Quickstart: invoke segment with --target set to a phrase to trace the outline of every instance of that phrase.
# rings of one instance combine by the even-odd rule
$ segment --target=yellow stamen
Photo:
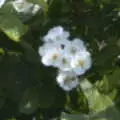
[[[64,82],[66,84],[68,84],[72,82],[73,80],[73,78],[69,77],[67,77]]]
[[[77,63],[78,66],[83,67],[84,65],[84,61],[83,60],[79,60]]]
[[[58,54],[53,54],[52,59],[55,60],[58,58]]]

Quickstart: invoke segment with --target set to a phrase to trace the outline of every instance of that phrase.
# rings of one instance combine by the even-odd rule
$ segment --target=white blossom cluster
[[[75,38],[72,40],[69,39],[70,33],[64,30],[63,27],[59,26],[56,26],[49,30],[47,34],[43,37],[43,41],[44,43],[43,45],[39,47],[39,53],[41,57],[41,62],[46,66],[51,66],[59,69],[58,75],[56,78],[56,80],[60,87],[64,89],[62,90],[68,91],[72,90],[74,88],[78,85],[78,76],[83,75],[91,66],[92,61],[91,60],[91,56],[86,47],[83,41],[78,38]]]

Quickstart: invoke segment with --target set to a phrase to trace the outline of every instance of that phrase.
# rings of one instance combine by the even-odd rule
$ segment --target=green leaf
[[[103,79],[99,81],[96,81],[95,85],[98,89],[98,90],[102,92],[107,93],[109,92],[109,85],[108,80],[106,76],[103,76]]]
[[[0,29],[12,40],[16,42],[19,42],[20,41],[20,37],[25,34],[26,30],[27,32],[28,27],[23,24],[17,17],[15,14],[9,13],[4,11],[0,13]]]
[[[120,86],[120,68],[116,68],[111,74],[106,75],[107,79],[108,79],[109,87],[112,88]]]
[[[107,95],[109,96],[111,100],[115,100],[116,97],[118,92],[116,88],[115,88]]]
[[[34,4],[37,4],[41,6],[46,13],[48,11],[48,7],[47,3],[43,0],[28,0],[26,1],[30,2]]]
[[[0,48],[0,54],[2,54],[2,55],[6,53],[4,51],[3,48]]]
[[[34,63],[37,62],[39,63],[40,58],[32,47],[32,45],[31,45],[27,42],[24,40],[22,40],[18,43],[21,45],[24,50],[24,57],[29,61]]]
[[[85,0],[83,1],[87,4],[91,4],[92,2],[92,0]]]
[[[104,95],[100,93],[99,92],[88,80],[83,80],[80,84],[82,91],[83,89],[84,94],[86,97],[87,98],[90,110],[90,114],[91,112],[90,116],[92,117],[92,120],[119,120],[119,116],[120,112],[118,111],[114,105],[114,102],[106,95]]]
[[[88,101],[89,107],[92,113],[93,112],[98,112],[102,111],[108,107],[111,106],[113,106],[113,103],[109,97],[99,93],[97,89],[94,87],[93,86],[88,80],[85,80],[80,83],[82,84],[80,84],[85,96],[86,96],[86,97]]]
[[[99,112],[95,114],[93,114],[91,118],[93,118],[90,120],[119,120],[119,116],[120,112],[114,107],[116,106],[111,106],[113,107],[110,107],[101,112]]]
[[[49,108],[54,102],[55,97],[54,92],[55,91],[51,88],[48,88],[44,86],[45,87],[40,88],[39,97],[39,107],[42,108]]]
[[[24,93],[22,100],[20,104],[20,112],[22,113],[29,114],[33,112],[38,108],[39,102],[39,93],[38,93],[36,88],[31,88],[27,89]]]
[[[110,77],[112,75],[110,74],[111,75],[104,75],[102,80],[96,82],[95,85],[98,89],[99,91],[103,93],[108,94],[108,95],[113,101],[116,97],[117,93],[116,85],[117,87],[118,83],[116,80],[118,79],[114,80],[116,79],[108,79],[108,76]],[[114,72],[116,73],[118,73],[114,71],[113,73],[113,77],[114,76]],[[115,81],[117,82],[112,82]]]
[[[114,89],[115,88],[120,86],[120,68],[115,68],[112,72],[104,75],[102,79],[102,80],[96,82],[96,86],[100,91],[108,93],[106,92],[108,92]]]
[[[119,120],[119,116],[120,112],[118,111],[114,105],[114,102],[107,96],[99,93],[97,89],[87,80],[86,79],[82,81],[81,81],[80,85],[82,90],[88,101],[89,106],[90,110],[89,114],[87,115],[79,113],[80,114],[62,114],[61,120]]]
[[[70,114],[72,115],[68,114],[62,113],[61,120],[90,120],[88,115],[80,114]]]
[[[54,100],[54,91],[51,90],[51,89],[43,87],[40,87],[39,85],[37,86],[36,86],[29,88],[25,91],[20,104],[19,108],[21,113],[30,114],[34,112],[37,108],[48,108],[53,104]]]
[[[16,118],[8,118],[10,119],[6,119],[9,120],[16,120]]]

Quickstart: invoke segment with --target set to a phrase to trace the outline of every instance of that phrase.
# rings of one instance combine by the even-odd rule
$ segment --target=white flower
[[[0,8],[3,6],[6,1],[7,0],[0,0]]]
[[[66,40],[62,40],[54,42],[50,43],[52,42],[46,42],[39,48],[39,52],[40,56],[44,57],[41,59],[45,61],[50,59],[48,58],[51,56],[55,53],[57,56],[59,53],[59,62],[58,60],[57,65],[55,61],[55,66],[62,70],[66,71],[71,69],[70,63],[69,59],[70,60],[68,55],[66,53],[65,49],[70,43],[70,41],[65,39]],[[46,65],[45,63],[46,63],[46,62],[42,62]],[[48,55],[48,54],[52,54],[52,55]],[[54,66],[53,63],[52,66]],[[50,63],[49,65],[51,65]],[[47,62],[48,63],[48,60]]]
[[[72,40],[72,43],[73,47],[76,46],[76,49],[81,50],[79,51],[83,50],[81,51],[85,50],[86,50],[85,44],[84,43],[81,39],[77,38],[76,38]]]
[[[61,46],[62,49],[64,49],[70,45],[71,44],[69,40],[67,39],[62,39],[60,40],[52,42],[57,45]]]
[[[67,43],[64,49],[64,51],[61,57],[60,66],[59,64],[59,69],[63,71],[72,71],[73,67],[72,69],[71,62],[73,62],[76,55],[77,54],[82,53],[80,52],[86,51],[86,48],[83,41],[77,38],[76,37],[73,41],[69,41],[69,43]]]
[[[43,41],[48,42],[52,42],[64,39],[67,39],[69,36],[69,32],[65,31],[64,31],[63,27],[59,26],[55,27],[54,27],[48,31],[48,34],[43,37]]]
[[[71,61],[71,65],[73,70],[76,74],[77,75],[81,75],[85,73],[91,66],[92,62],[91,60],[91,56],[89,52],[85,51],[83,51],[79,53],[75,55],[75,56]]]
[[[40,46],[38,51],[40,55],[40,56],[44,56],[47,52],[57,46],[53,46],[55,45],[51,43],[46,43],[44,44],[41,46]]]
[[[58,50],[55,49],[57,48],[53,49],[52,49],[47,52],[42,58],[41,60],[44,65],[48,66],[52,66],[57,67],[59,64],[60,59],[61,55],[61,52]]]
[[[68,91],[73,90],[71,89],[76,88],[79,83],[77,78],[75,74],[72,72],[68,72],[60,71],[56,79],[56,80],[58,84],[63,90]]]
[[[77,38],[75,38],[75,40],[74,38],[72,42],[71,40],[71,42],[66,48],[66,53],[69,54],[69,55],[71,58],[75,56],[75,54],[81,52],[81,51],[85,51],[86,49],[86,48],[83,41]]]
[[[61,55],[59,63],[58,68],[63,71],[71,71],[71,66],[70,62],[71,60],[69,56],[67,54],[66,56],[66,52],[64,55],[64,51]]]
[[[39,51],[40,56],[44,56],[47,52],[53,49],[57,49],[55,50],[59,51],[57,50],[61,51],[59,50],[63,51],[66,46],[70,43],[69,41],[65,39],[65,40],[58,41],[54,42],[46,42],[41,46],[40,46],[38,51]]]

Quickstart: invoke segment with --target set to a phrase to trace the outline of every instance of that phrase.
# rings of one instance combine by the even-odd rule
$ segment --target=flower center
[[[78,60],[77,65],[78,66],[83,67],[84,65],[84,60]]]
[[[62,61],[62,62],[64,65],[68,63],[67,59],[63,58]]]
[[[56,36],[56,40],[61,40],[61,37],[60,36]]]
[[[75,54],[76,52],[76,48],[72,47],[70,51],[72,53],[70,54]]]
[[[54,54],[53,54],[52,58],[53,60],[57,60],[58,56],[58,54],[56,53]]]
[[[65,84],[70,84],[73,80],[73,78],[69,77],[67,77],[64,81]]]

